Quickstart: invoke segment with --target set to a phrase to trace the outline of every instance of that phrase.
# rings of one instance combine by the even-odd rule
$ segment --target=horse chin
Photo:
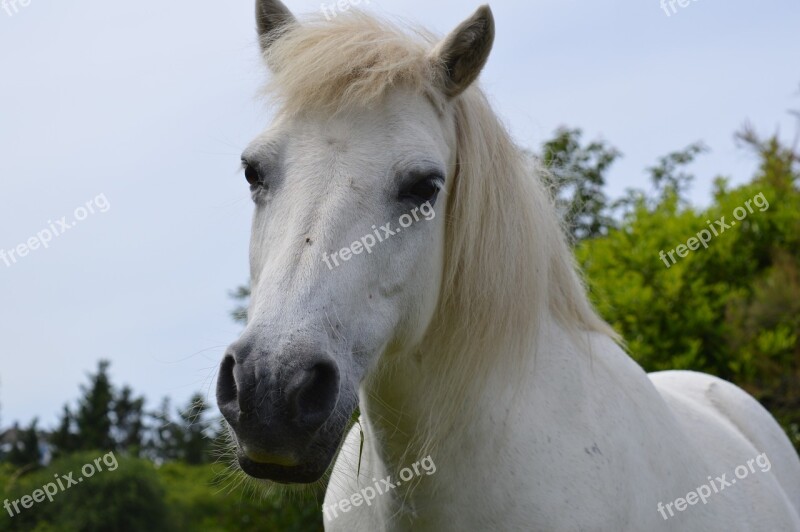
[[[326,430],[319,433],[300,455],[295,458],[289,459],[251,451],[239,438],[234,430],[230,428],[230,434],[235,445],[235,456],[241,471],[252,478],[285,486],[306,486],[316,484],[328,474],[333,466],[334,460],[343,444],[345,435],[350,424],[343,427],[328,426]]]

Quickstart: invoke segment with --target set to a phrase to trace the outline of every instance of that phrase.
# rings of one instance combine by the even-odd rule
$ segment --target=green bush
[[[164,500],[165,492],[152,464],[143,460],[118,457],[100,452],[84,452],[55,461],[47,467],[16,479],[6,476],[3,497],[13,501],[20,500],[49,484],[51,493],[58,488],[51,503],[47,498],[27,509],[17,506],[23,511],[11,518],[6,510],[0,528],[6,530],[63,532],[151,531],[169,529],[169,514]],[[83,479],[81,471],[85,464],[93,464],[99,458],[102,471]],[[75,482],[82,478],[78,484],[71,484],[62,478],[71,474]],[[63,490],[57,483],[60,479]],[[105,455],[107,463],[101,461]]]
[[[167,504],[172,510],[176,530],[200,530],[207,532],[239,531],[244,532],[313,532],[322,530],[321,511],[321,502],[317,502],[313,496],[291,500],[277,496],[265,496],[251,479],[240,485],[240,477],[236,476],[229,479],[225,468],[220,465],[192,466],[180,463],[169,463],[160,468],[159,475],[167,491]]]
[[[627,341],[630,354],[648,371],[688,369],[714,374],[741,386],[762,403],[778,419],[800,451],[800,182],[799,155],[780,146],[774,139],[759,145],[761,169],[751,182],[731,189],[723,179],[717,180],[712,205],[703,210],[683,206],[675,194],[655,203],[640,201],[619,227],[600,237],[583,241],[575,252],[585,271],[597,309]],[[674,249],[724,216],[730,227],[707,244],[674,263],[658,255]],[[733,213],[758,197],[768,207],[756,208],[743,219],[736,222]]]
[[[69,481],[61,480],[66,489],[55,494],[51,503],[46,499],[27,509],[18,504],[21,512],[11,518],[6,510],[0,518],[0,530],[47,532],[105,532],[195,530],[206,532],[313,532],[322,530],[320,504],[314,496],[289,500],[276,496],[265,496],[256,488],[243,489],[239,484],[239,476],[225,482],[224,467],[210,465],[192,466],[181,463],[170,463],[157,467],[147,460],[119,456],[114,457],[118,465],[113,471],[101,461],[102,471],[68,487]],[[7,464],[0,464],[0,486],[3,500],[16,501],[42,487],[71,472],[76,482],[81,476],[81,467],[105,456],[100,452],[86,452],[59,459],[47,467],[24,475]],[[107,459],[113,467],[114,460]]]

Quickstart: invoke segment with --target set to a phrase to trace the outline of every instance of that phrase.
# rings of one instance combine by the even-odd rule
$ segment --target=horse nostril
[[[234,422],[238,420],[240,412],[238,401],[238,392],[236,382],[234,376],[234,370],[236,363],[233,355],[226,355],[221,363],[217,385],[217,400],[219,408],[226,420],[230,422]]]
[[[339,394],[339,372],[335,362],[328,360],[316,363],[308,370],[299,370],[293,378],[288,390],[287,398],[293,415],[294,421],[299,427],[311,430],[319,428],[328,418],[333,411]]]

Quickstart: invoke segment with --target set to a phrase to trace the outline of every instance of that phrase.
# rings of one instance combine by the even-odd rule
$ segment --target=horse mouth
[[[257,462],[242,454],[237,455],[239,465],[243,472],[249,476],[262,480],[267,480],[282,484],[310,484],[319,480],[329,468],[327,464],[321,467],[306,464],[300,465],[281,465],[273,463],[267,463]]]
[[[251,462],[262,465],[275,465],[285,467],[296,467],[300,465],[299,461],[293,455],[285,455],[266,453],[256,450],[249,449],[242,445],[242,454]]]
[[[235,455],[240,469],[247,475],[253,478],[288,485],[300,485],[316,483],[328,472],[343,440],[334,436],[341,432],[334,429],[327,434],[317,434],[317,438],[296,445],[293,451],[288,451],[286,446],[281,446],[282,450],[267,449],[243,440],[229,424],[231,435],[235,444]]]

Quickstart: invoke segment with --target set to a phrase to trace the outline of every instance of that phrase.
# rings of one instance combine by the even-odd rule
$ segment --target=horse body
[[[326,530],[402,530],[675,531],[739,530],[800,531],[797,507],[800,496],[800,463],[781,429],[763,408],[738,388],[710,376],[687,372],[669,372],[648,376],[613,341],[598,335],[592,339],[589,351],[571,341],[564,329],[552,324],[551,334],[542,336],[536,361],[524,379],[523,392],[516,395],[507,385],[518,377],[497,375],[481,402],[482,408],[457,423],[463,430],[451,434],[434,455],[437,471],[405,491],[402,486],[375,500],[371,506],[361,505],[328,520]],[[394,417],[391,409],[369,399],[400,393],[411,397],[423,395],[400,370],[389,394],[380,389],[365,391],[362,404],[368,405],[361,417],[366,448],[357,482],[355,478],[360,446],[359,427],[351,431],[337,461],[325,502],[328,508],[371,484],[370,479],[394,475],[410,463],[400,450],[411,442],[401,434],[410,428],[380,422]],[[669,503],[724,473],[732,481],[734,468],[765,452],[776,467],[765,473],[760,470],[687,509],[664,520],[656,505]],[[727,407],[740,414],[741,421],[731,421],[724,412]],[[418,405],[418,416],[427,416],[431,405]]]
[[[800,463],[788,439],[768,413],[742,391],[713,377],[681,372],[647,375],[620,347],[615,333],[591,307],[547,190],[474,83],[490,55],[495,24],[489,7],[483,7],[444,39],[412,38],[394,27],[359,13],[300,24],[279,0],[257,0],[257,19],[265,61],[274,74],[271,88],[281,106],[275,124],[248,147],[242,158],[256,205],[251,246],[251,302],[246,330],[224,356],[217,387],[218,404],[231,429],[239,465],[251,477],[283,484],[310,484],[321,480],[334,462],[323,509],[327,530],[539,530],[543,531],[736,530],[800,531]],[[688,501],[690,491],[747,463],[750,475],[699,502]],[[771,462],[757,470],[752,460],[763,453]],[[351,429],[350,419],[360,405],[361,423]]]

